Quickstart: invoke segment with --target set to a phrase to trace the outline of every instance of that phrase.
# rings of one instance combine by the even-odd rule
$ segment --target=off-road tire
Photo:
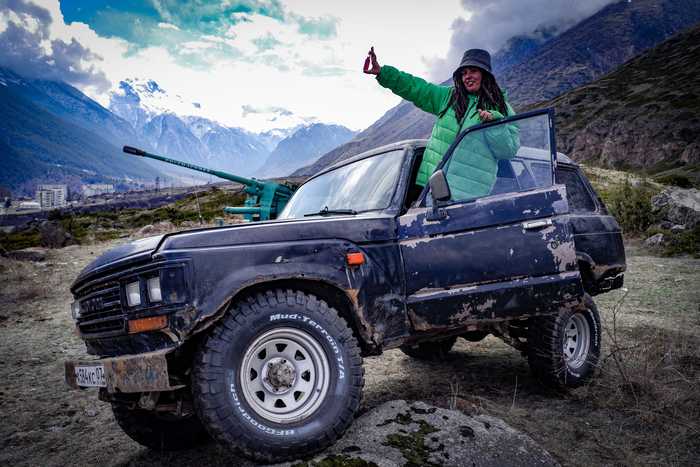
[[[235,304],[202,342],[196,355],[193,370],[193,392],[196,411],[206,428],[214,439],[252,459],[265,462],[277,462],[305,457],[320,451],[333,443],[349,427],[360,404],[364,382],[364,373],[358,344],[346,322],[337,311],[315,296],[298,291],[277,289],[261,293]],[[244,369],[250,371],[249,363],[257,358],[262,362],[259,373],[264,373],[272,361],[280,361],[273,347],[269,354],[257,351],[258,345],[268,346],[277,344],[257,344],[273,333],[298,333],[304,340],[310,336],[310,346],[318,345],[316,355],[326,356],[326,361],[312,368],[327,368],[328,375],[324,376],[322,371],[316,372],[317,381],[327,381],[327,389],[310,391],[309,401],[315,396],[316,409],[304,409],[303,405],[298,409],[309,411],[297,417],[302,419],[274,421],[275,413],[265,413],[255,396],[264,391],[253,392],[252,383],[258,376],[257,372],[250,373],[244,387]],[[268,375],[257,383],[267,391],[271,380]],[[265,399],[280,397],[274,393],[267,392],[257,397]],[[302,374],[300,367],[295,367],[295,374]],[[298,365],[290,359],[283,361]]]
[[[446,359],[448,354],[451,350],[456,342],[457,338],[456,335],[448,338],[436,341],[425,342],[413,345],[404,345],[399,348],[405,355],[419,360],[434,361],[441,361]]]
[[[564,309],[555,315],[532,318],[528,326],[527,354],[530,368],[534,375],[545,385],[558,389],[575,388],[587,383],[593,376],[600,357],[601,335],[602,330],[598,310],[592,298],[587,293],[579,307]],[[565,353],[565,343],[569,353],[579,354],[577,358],[573,358]],[[571,336],[578,334],[580,343],[574,339],[567,337],[567,329]],[[581,328],[587,328],[587,332],[575,331],[577,326]],[[584,346],[578,351],[579,345]]]
[[[212,440],[198,419],[195,414],[182,418],[165,413],[138,409],[131,409],[125,405],[114,403],[112,409],[115,419],[122,430],[135,441],[144,446],[157,451],[175,451],[189,449],[205,443]]]

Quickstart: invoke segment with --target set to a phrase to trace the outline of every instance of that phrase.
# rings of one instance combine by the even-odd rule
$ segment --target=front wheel
[[[269,462],[293,459],[319,451],[331,444],[348,428],[359,405],[364,382],[361,356],[357,343],[346,323],[333,308],[315,296],[296,291],[274,290],[238,304],[227,314],[206,339],[197,354],[193,373],[195,406],[205,426],[216,440],[256,460]]]
[[[543,383],[556,388],[573,388],[581,386],[592,378],[600,356],[601,334],[601,327],[599,314],[593,299],[586,294],[582,303],[574,308],[564,308],[557,315],[532,318],[528,327],[528,359],[531,370]]]

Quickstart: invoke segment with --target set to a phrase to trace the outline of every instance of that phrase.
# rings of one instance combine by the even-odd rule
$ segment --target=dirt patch
[[[493,415],[529,435],[564,465],[637,465],[641,464],[694,465],[700,455],[700,354],[698,350],[700,331],[700,259],[647,257],[641,250],[631,247],[628,251],[627,295],[616,315],[616,343],[607,331],[603,337],[603,365],[600,376],[589,386],[563,395],[546,390],[531,377],[525,358],[492,336],[476,344],[460,340],[445,361],[440,363],[415,361],[396,350],[366,360],[366,385],[361,413],[394,399],[423,400],[440,407],[455,408],[471,415]],[[63,383],[63,360],[85,356],[85,347],[75,334],[69,311],[70,297],[68,287],[79,271],[96,256],[117,243],[109,242],[91,246],[74,246],[50,251],[46,262],[34,263],[0,259],[0,411],[6,420],[0,426],[0,464],[5,465],[246,465],[240,459],[214,444],[176,454],[151,452],[135,443],[118,429],[108,406],[97,401],[95,390],[71,391]],[[617,291],[596,297],[606,330],[611,330],[614,308],[624,293]],[[623,377],[614,360],[616,354],[624,361]]]

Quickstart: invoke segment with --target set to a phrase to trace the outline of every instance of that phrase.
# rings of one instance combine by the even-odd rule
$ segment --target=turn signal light
[[[161,329],[167,326],[167,316],[156,316],[154,317],[150,317],[133,320],[130,320],[128,324],[129,332],[130,334]]]
[[[356,252],[352,253],[347,253],[346,256],[346,260],[348,265],[351,266],[357,266],[361,265],[365,263],[365,259],[363,253],[359,252]]]

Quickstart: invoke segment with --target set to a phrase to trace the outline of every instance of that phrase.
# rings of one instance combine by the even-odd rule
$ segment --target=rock
[[[686,230],[684,225],[678,224],[671,226],[670,230],[672,231],[670,232],[680,232]]]
[[[652,207],[653,211],[661,214],[662,218],[675,224],[683,225],[688,229],[692,229],[700,223],[700,190],[696,189],[685,189],[677,187],[668,187],[651,199]]]
[[[137,235],[141,236],[150,234],[154,232],[154,226],[151,224],[147,224],[139,229],[137,232]]]
[[[173,230],[176,227],[169,221],[162,221],[155,224],[149,224],[142,227],[136,232],[135,237],[141,237],[148,236],[153,234],[169,232]]]
[[[665,238],[664,234],[660,233],[658,233],[646,239],[644,243],[648,247],[654,248],[662,245],[665,239]]]
[[[439,408],[420,402],[409,403],[401,400],[384,403],[358,418],[343,437],[334,445],[310,461],[306,465],[376,465],[384,467],[397,467],[406,465],[479,466],[558,466],[557,461],[531,438],[509,426],[500,419],[484,415],[470,416],[461,412]],[[290,466],[298,464],[296,460],[279,466]]]
[[[39,247],[32,247],[19,250],[11,251],[8,253],[8,257],[16,260],[25,261],[29,261],[38,262],[45,261],[47,256],[47,249]]]
[[[162,221],[155,224],[155,228],[156,228],[158,232],[164,232],[169,231],[174,229],[175,227],[173,223],[169,221]]]

